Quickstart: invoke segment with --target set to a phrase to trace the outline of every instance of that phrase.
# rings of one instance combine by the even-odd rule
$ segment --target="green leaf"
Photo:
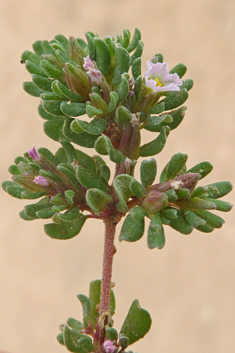
[[[115,67],[112,83],[114,86],[122,81],[122,79],[121,75],[128,72],[131,64],[131,60],[128,51],[119,44],[116,44],[115,52],[116,56],[116,67]]]
[[[51,54],[54,55],[55,53],[55,51],[51,46],[48,40],[45,40],[41,42],[42,48],[43,48],[45,53],[47,54]]]
[[[129,185],[129,188],[131,192],[132,197],[133,196],[135,196],[139,198],[142,198],[146,192],[146,190],[144,186],[135,179],[133,178]]]
[[[43,219],[47,219],[51,218],[54,214],[54,212],[51,207],[47,207],[49,208],[45,208],[40,210],[36,212],[35,213],[38,218]]]
[[[22,60],[24,64],[25,63],[27,59],[28,60],[32,62],[37,65],[39,65],[40,61],[40,56],[30,51],[27,50],[23,52],[21,56],[21,60]]]
[[[85,153],[77,149],[76,150],[76,159],[78,162],[78,164],[87,169],[95,173],[96,171],[96,164],[93,158],[88,155]]]
[[[163,55],[160,53],[156,53],[158,54],[155,54],[153,58],[151,60],[152,63],[157,63],[158,62],[163,63]]]
[[[93,37],[90,32],[86,32],[85,34],[88,44],[89,52],[89,56],[92,61],[95,60],[96,52],[96,48]]]
[[[25,66],[27,70],[30,74],[34,74],[46,77],[46,75],[44,71],[43,71],[39,65],[34,63],[29,60],[26,60],[25,65]]]
[[[132,51],[137,47],[138,43],[141,38],[141,33],[139,29],[137,28],[135,28],[135,31],[132,39],[128,47],[127,46],[127,51],[130,53]]]
[[[128,123],[132,119],[132,115],[130,111],[126,107],[122,106],[120,106],[116,108],[115,113],[115,120],[118,125],[122,125]]]
[[[201,175],[200,179],[204,178],[207,175],[212,171],[213,167],[211,163],[206,161],[198,164],[188,170],[187,173],[199,173]]]
[[[215,209],[223,212],[227,212],[230,211],[233,206],[231,203],[220,200],[209,198],[204,199],[209,202],[213,202],[211,203],[215,204],[216,208]]]
[[[98,117],[98,115],[102,115],[103,114],[103,110],[98,108],[94,107],[91,102],[87,101],[86,104],[86,114],[87,114],[89,118],[91,118],[97,115]]]
[[[138,42],[138,44],[135,50],[135,51],[131,57],[131,64],[137,59],[141,57],[143,52],[144,44],[140,39]]]
[[[51,151],[46,148],[42,147],[40,148],[37,149],[37,150],[39,154],[43,154],[46,158],[48,160],[52,163],[52,164],[57,165],[57,161],[55,157]]]
[[[86,353],[94,351],[94,346],[93,346],[91,338],[87,336],[82,337],[82,334],[78,331],[76,331],[71,329],[66,325],[63,330],[63,332],[64,342],[66,347],[70,352],[79,353]]]
[[[167,136],[169,132],[169,130],[167,127],[163,127],[160,133],[157,138],[150,142],[141,146],[140,149],[140,156],[143,157],[152,156],[157,154],[161,152],[165,145]]]
[[[54,80],[51,86],[53,91],[54,92],[60,96],[70,100],[73,101],[82,103],[82,97],[78,94],[75,93],[71,91],[63,84],[60,81],[56,80]]]
[[[129,214],[128,214],[125,219],[122,226],[119,237],[119,241],[125,240],[126,241],[130,242],[134,242],[138,240],[143,236],[144,230],[144,218],[140,219],[141,220],[136,220]]]
[[[44,91],[51,92],[52,90],[51,85],[52,87],[53,80],[45,77],[43,77],[39,75],[33,74],[32,76],[32,80],[35,85],[40,89]]]
[[[134,300],[132,303],[126,318],[123,324],[119,335],[122,334],[128,337],[129,339],[129,343],[130,345],[139,340],[139,339],[144,337],[145,335],[149,330],[151,326],[152,321],[149,313],[145,309],[141,308],[138,300]]]
[[[131,209],[130,208],[129,214],[133,219],[133,220],[137,221],[141,221],[147,214],[146,210],[141,206],[137,206],[135,207]]]
[[[111,341],[118,340],[118,333],[116,329],[112,327],[107,327],[105,328],[106,330],[105,337],[106,339]]]
[[[70,102],[62,102],[60,105],[61,112],[66,115],[68,116],[75,117],[80,116],[86,114],[86,107],[84,103]]]
[[[92,188],[87,191],[85,197],[86,195],[86,200],[89,207],[93,210],[95,214],[99,215],[102,211],[106,209],[109,203],[112,202],[112,197],[105,192],[101,190],[96,188]]]
[[[161,102],[159,102],[159,103],[150,108],[149,113],[152,114],[158,114],[162,113],[165,109],[165,104]]]
[[[74,171],[72,167],[65,163],[61,163],[57,165],[58,170],[59,170],[64,174],[65,174],[68,179],[70,180],[74,187],[78,190],[80,190],[80,185],[75,175]]]
[[[186,162],[188,158],[188,155],[179,152],[179,153],[174,154],[171,158],[168,164],[167,171],[167,179],[170,180],[175,178],[180,172],[185,165]]]
[[[10,195],[16,198],[21,199],[22,199],[21,193],[26,190],[25,188],[16,182],[10,181],[6,181],[2,182],[2,188]]]
[[[30,82],[24,82],[23,85],[23,89],[24,89],[26,93],[30,94],[32,96],[36,97],[40,97],[40,96],[44,91],[37,87],[33,82],[29,81]]]
[[[183,81],[183,85],[181,87],[182,90],[183,88],[187,89],[188,92],[193,86],[193,80],[191,79],[187,79]]]
[[[55,36],[55,39],[59,41],[62,45],[64,49],[67,54],[69,53],[69,40],[64,36],[60,34],[59,34]]]
[[[76,172],[76,176],[81,185],[87,188],[87,189],[96,188],[97,188],[105,192],[109,191],[108,190],[108,184],[104,178],[103,178],[99,175],[79,165],[76,165],[75,168]]]
[[[64,115],[60,108],[61,102],[60,100],[42,100],[42,105],[45,111],[48,113],[57,117],[63,117]]]
[[[69,318],[67,321],[67,325],[72,329],[76,331],[81,331],[83,328],[83,324],[79,321],[73,318]]]
[[[188,91],[185,89],[180,90],[182,91],[176,92],[171,92],[166,96],[168,97],[164,98],[161,102],[165,104],[165,110],[169,110],[174,109],[180,106],[187,100],[188,96]]]
[[[169,220],[176,219],[177,217],[177,210],[173,208],[167,207],[169,208],[165,208],[161,210],[161,216],[163,216],[165,218],[171,219]]]
[[[170,123],[174,120],[173,119],[170,114],[163,114],[165,115],[153,116],[147,118],[147,122],[153,125],[159,125],[164,122],[165,123]]]
[[[220,217],[211,213],[211,212],[204,210],[195,210],[194,212],[200,217],[205,220],[208,225],[214,228],[221,228],[224,222],[224,220]]]
[[[187,70],[187,67],[183,64],[181,63],[177,65],[170,70],[169,73],[172,74],[176,73],[181,79],[185,74]]]
[[[42,42],[43,41],[39,40],[32,44],[33,49],[37,55],[42,56],[40,55],[44,54],[44,50],[42,46]]]
[[[110,95],[110,102],[108,106],[107,112],[110,113],[116,108],[116,105],[118,100],[118,96],[116,92],[115,91],[111,91],[113,92],[110,92],[109,97]]]
[[[115,90],[118,96],[119,100],[118,100],[120,103],[127,98],[127,97],[129,93],[130,88],[128,80],[124,75],[121,75],[122,80],[121,81],[115,88]]]
[[[174,202],[179,206],[179,207],[184,209],[184,208],[196,210],[197,209],[216,209],[216,204],[215,206],[214,202],[210,202],[205,199],[197,197],[193,197],[195,198],[187,199],[189,198],[184,199],[180,199]]]
[[[73,199],[75,195],[75,192],[72,190],[66,190],[64,193],[64,195],[70,206],[71,205],[73,204]]]
[[[37,203],[29,205],[27,205],[24,207],[25,213],[28,217],[35,219],[39,218],[38,217],[36,214],[37,211],[42,210],[51,206],[52,206],[49,200],[49,197],[44,197],[44,198],[37,202]]]
[[[63,75],[64,77],[64,72],[59,68],[51,63],[47,60],[46,59],[42,59],[40,62],[40,66],[43,71],[45,72],[48,77],[56,79],[61,78]]]
[[[64,342],[63,333],[59,333],[57,336],[57,339],[60,344],[64,345],[65,343]]]
[[[114,148],[110,139],[106,136],[102,135],[103,136],[98,137],[95,143],[95,146],[94,146],[97,152],[102,155],[109,155],[110,160],[115,163],[121,163],[122,160],[123,162],[126,158],[120,151]]]
[[[185,217],[188,223],[194,227],[197,228],[198,226],[205,225],[206,223],[206,221],[197,215],[192,211],[186,211],[185,213]]]
[[[117,205],[119,211],[124,213],[128,211],[127,201],[131,195],[131,190],[130,192],[129,186],[133,178],[132,176],[125,174],[121,174],[117,176],[116,177],[113,182],[113,186],[114,190],[118,197],[119,201],[119,202]]]
[[[76,207],[70,210],[68,210],[64,213],[59,213],[58,216],[62,221],[70,222],[74,222],[75,221],[81,216],[80,212],[79,207]]]
[[[104,76],[108,73],[109,68],[111,59],[110,54],[109,47],[106,42],[99,38],[94,38],[94,41],[96,49],[96,63],[99,69],[100,69]]]
[[[192,232],[193,228],[193,226],[188,223],[185,218],[181,211],[177,210],[177,217],[178,218],[171,220],[170,226],[174,229],[178,231],[183,234],[190,234]]]
[[[98,304],[100,304],[101,284],[101,280],[95,280],[91,282],[90,281],[89,298],[91,306],[90,317],[90,321],[91,325],[95,328],[99,315],[98,308]],[[110,305],[111,315],[113,315],[115,311],[115,299],[113,291],[111,289],[110,301]]]
[[[19,169],[18,169],[16,165],[11,165],[8,169],[9,172],[13,175],[20,175],[21,173]]]
[[[44,230],[47,235],[54,239],[64,240],[73,238],[74,237],[80,232],[87,218],[87,217],[81,214],[75,222],[63,222],[59,224],[53,223],[51,223],[44,225]]]
[[[206,194],[206,188],[202,186],[198,186],[200,187],[195,188],[191,194],[190,193],[190,198],[199,197],[203,195],[204,194]]]
[[[75,132],[76,132],[77,127],[82,133],[84,131],[90,134],[95,135],[99,135],[105,130],[107,125],[107,121],[103,119],[93,119],[89,124],[88,122],[76,119],[71,123],[71,130]]]
[[[43,129],[46,135],[52,139],[56,141],[58,141],[61,139],[66,139],[65,135],[63,134],[62,130],[64,123],[64,118],[59,118],[51,120],[45,122],[43,125]]]
[[[85,132],[78,134],[75,133],[71,130],[70,125],[72,121],[70,118],[66,118],[63,126],[63,130],[62,130],[64,134],[70,141],[75,143],[81,146],[85,147],[90,148],[94,147],[95,142],[97,138],[97,135],[92,135]]]
[[[211,198],[215,199],[220,198],[228,194],[232,189],[232,185],[230,182],[226,181],[222,181],[222,182],[213,183],[206,186],[205,185],[207,195],[210,199]]]
[[[165,239],[164,230],[162,226],[162,222],[161,219],[158,214],[155,214],[151,220],[148,230],[148,234],[147,238],[148,246],[150,249],[156,248],[161,249],[164,247],[165,243]]]
[[[132,63],[132,74],[135,80],[141,75],[141,58],[139,57],[135,59]]]
[[[80,301],[82,305],[83,309],[83,320],[84,328],[87,328],[89,324],[89,319],[91,310],[91,306],[89,298],[82,294],[78,294],[77,297]]]
[[[146,159],[141,162],[140,170],[140,174],[141,182],[146,188],[150,186],[154,181],[156,176],[157,170],[157,166],[156,161],[154,158],[150,158],[152,159],[146,160]]]
[[[129,44],[131,35],[129,30],[125,29],[123,31],[123,41],[122,46],[125,48],[127,48]]]
[[[74,160],[76,160],[76,153],[75,149],[71,143],[65,140],[60,140],[60,142],[62,145],[66,154],[67,162],[69,165],[73,163]]]
[[[195,228],[200,231],[205,233],[209,233],[213,231],[215,231],[213,230],[215,229],[207,224],[203,225],[200,225]]]

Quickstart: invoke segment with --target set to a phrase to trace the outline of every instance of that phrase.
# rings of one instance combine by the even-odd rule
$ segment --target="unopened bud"
[[[154,214],[167,205],[168,198],[167,197],[163,192],[155,190],[154,190],[150,192],[143,201],[142,204],[142,206],[146,209],[148,213],[153,214]]]

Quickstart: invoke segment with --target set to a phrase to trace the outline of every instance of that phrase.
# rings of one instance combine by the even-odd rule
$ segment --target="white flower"
[[[145,85],[153,90],[151,91],[158,92],[178,91],[180,90],[179,85],[180,87],[183,83],[182,81],[176,73],[172,74],[169,73],[168,67],[168,63],[161,63],[159,62],[155,64],[149,61],[147,61],[147,70],[144,75],[145,79]]]

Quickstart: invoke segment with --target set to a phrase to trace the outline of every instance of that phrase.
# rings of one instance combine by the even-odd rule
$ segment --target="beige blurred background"
[[[30,1],[0,0],[1,63],[0,123],[1,139],[1,181],[11,178],[7,169],[17,155],[21,155],[33,146],[39,147],[44,146],[55,152],[59,145],[43,135],[42,120],[37,114],[38,99],[27,95],[22,88],[22,82],[30,80],[30,76],[20,62],[20,55],[26,49],[31,50],[32,43],[39,39],[51,39],[58,33],[84,38],[84,31],[93,31],[101,36],[121,34],[123,28],[128,28],[133,33],[135,27],[141,28],[145,48],[142,66],[157,52],[162,52],[170,67],[182,61],[189,67],[185,78],[194,78],[194,86],[187,104],[188,108],[184,122],[168,139],[167,146],[161,155],[157,157],[159,173],[172,154],[180,151],[189,154],[188,166],[192,166],[204,160],[209,160],[215,167],[204,183],[226,180],[234,181],[234,159],[235,133],[234,122],[235,72],[234,68],[235,50],[235,0],[161,0],[102,0],[98,1],[52,0]],[[142,306],[150,311],[153,321],[152,328],[146,338],[133,345],[133,350],[138,352],[185,353],[222,353],[235,351],[235,285],[234,281],[235,259],[234,213],[223,214],[226,222],[222,229],[206,234],[195,231],[187,237],[166,228],[167,243],[163,250],[147,250],[146,237],[133,244],[116,242],[118,251],[115,257],[113,277],[117,303],[115,319],[119,329],[132,301],[138,297]],[[103,225],[97,221],[87,222],[80,235],[69,241],[53,241],[43,233],[43,221],[25,222],[17,215],[28,201],[16,200],[1,191],[0,280],[0,349],[12,353],[56,353],[65,352],[65,348],[57,343],[58,326],[71,316],[81,320],[82,311],[75,294],[81,293],[88,294],[89,281],[100,277],[103,242]],[[233,193],[225,198],[233,203],[235,197]]]

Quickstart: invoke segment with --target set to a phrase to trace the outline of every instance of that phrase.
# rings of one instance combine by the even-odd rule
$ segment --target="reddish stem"
[[[111,217],[104,219],[105,229],[104,251],[103,256],[103,268],[102,277],[101,294],[99,314],[100,318],[103,313],[110,312],[110,303],[111,283],[112,271],[113,257],[115,252],[114,243],[116,224],[117,224],[116,217]]]
[[[96,330],[94,338],[95,353],[100,353],[104,351],[103,346],[105,339],[105,326],[110,323],[111,318],[110,305],[111,284],[112,270],[113,258],[115,251],[114,242],[116,225],[118,219],[117,215],[113,215],[108,217],[104,219],[105,229],[104,251],[103,256],[103,267],[101,288],[101,292],[99,312],[99,320],[96,326]]]

